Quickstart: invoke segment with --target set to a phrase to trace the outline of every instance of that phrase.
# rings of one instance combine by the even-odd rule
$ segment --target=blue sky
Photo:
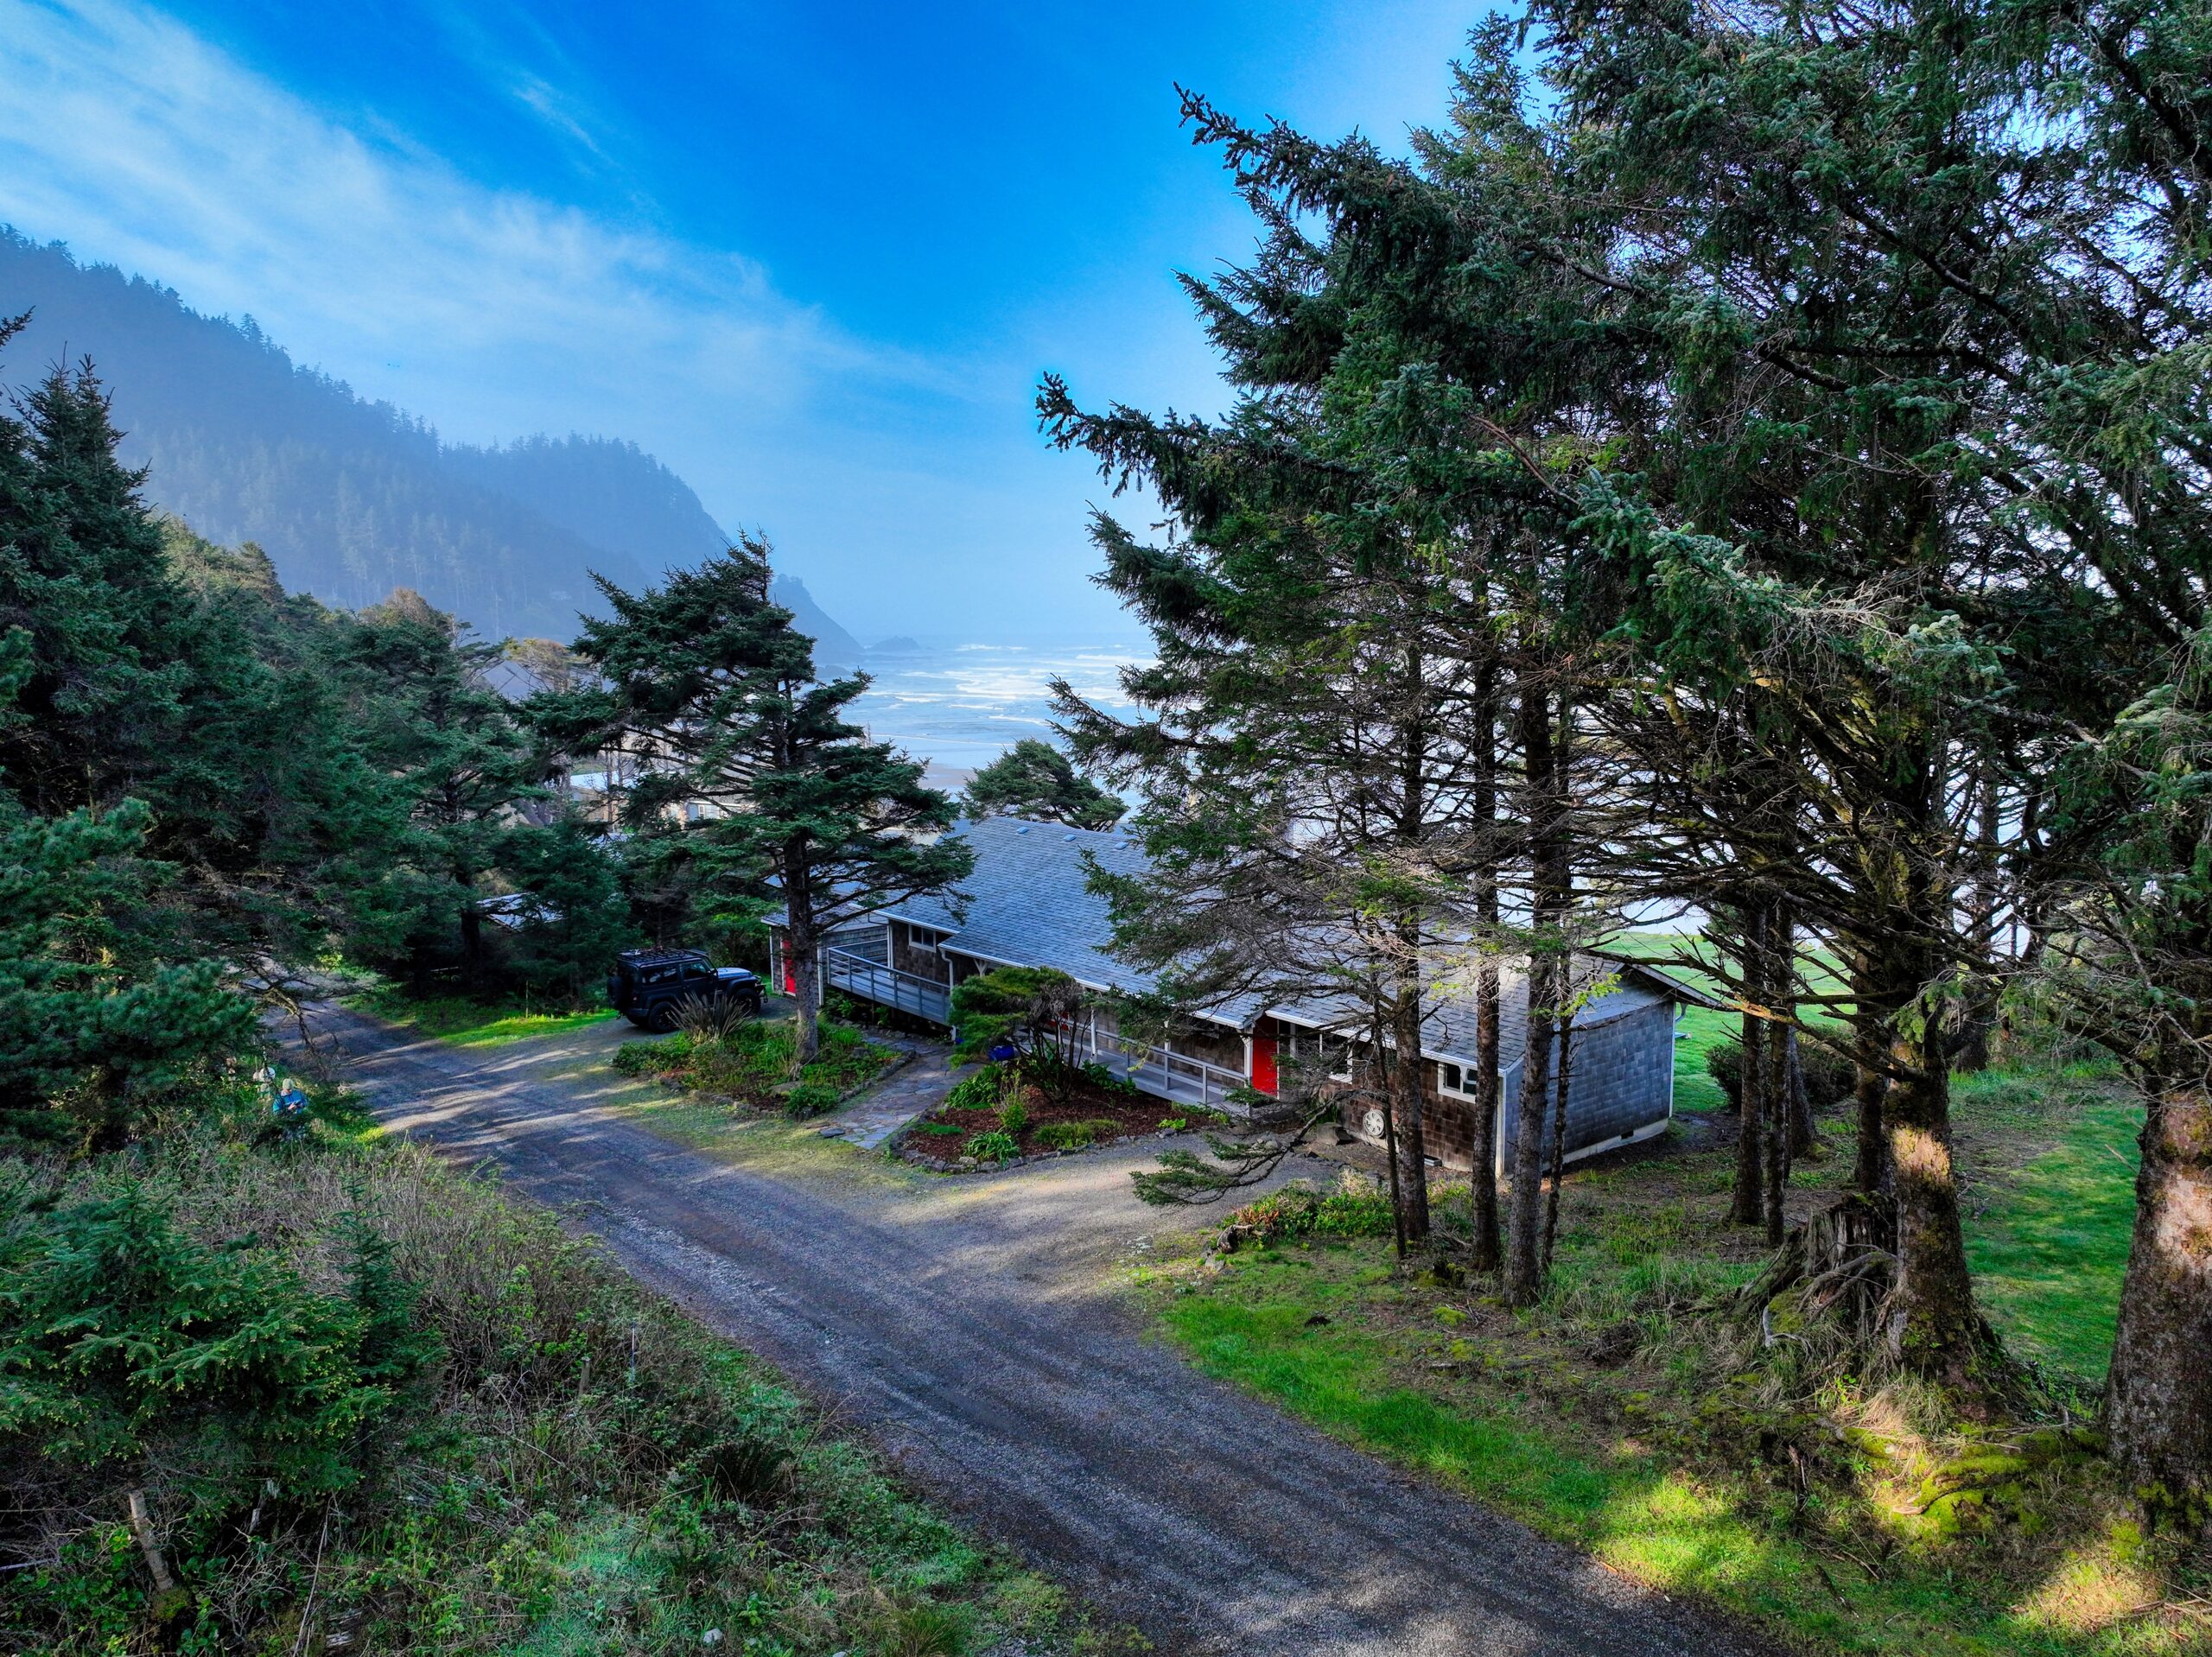
[[[1092,587],[1084,515],[1104,488],[1080,458],[1052,454],[1036,435],[1030,399],[1040,371],[1065,371],[1080,399],[1213,410],[1224,394],[1172,275],[1246,257],[1254,231],[1217,162],[1177,126],[1174,83],[1195,86],[1232,111],[1334,136],[1357,127],[1391,148],[1442,112],[1448,67],[1480,4],[1215,0],[1105,6],[485,5],[212,3],[170,9],[0,0],[0,221],[168,283],[199,310],[253,316],[296,356],[474,442],[571,429],[632,438],[677,468],[723,524],[761,527],[829,608],[865,639],[902,632],[951,639],[1113,638],[1128,627]]]

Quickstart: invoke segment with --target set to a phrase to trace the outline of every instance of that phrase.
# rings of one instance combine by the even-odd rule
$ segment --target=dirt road
[[[1707,1657],[1766,1652],[1764,1645],[1293,1422],[1267,1405],[1199,1376],[1140,1330],[1108,1286],[1102,1264],[1166,1222],[1128,1196],[1129,1153],[1092,1155],[988,1180],[839,1179],[771,1172],[689,1151],[641,1128],[594,1097],[607,1073],[588,1061],[619,1038],[612,1027],[473,1054],[333,1007],[316,1015],[380,1119],[465,1159],[494,1160],[523,1192],[577,1212],[630,1270],[753,1350],[867,1433],[929,1495],[1148,1633],[1164,1653],[1428,1654],[1675,1654]]]

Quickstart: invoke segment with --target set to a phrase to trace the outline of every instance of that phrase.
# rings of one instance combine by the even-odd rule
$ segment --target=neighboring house
[[[1144,993],[1154,981],[1105,952],[1113,930],[1106,900],[1088,887],[1084,853],[1113,874],[1141,876],[1149,866],[1140,846],[1124,834],[998,816],[953,828],[975,850],[975,868],[954,895],[917,898],[837,930],[825,940],[823,987],[948,1025],[951,986],[998,965],[1058,968],[1094,992]],[[1325,1067],[1321,1073],[1347,1081],[1364,1044],[1352,1035],[1366,1020],[1348,1003],[1287,997],[1281,1004],[1253,997],[1190,1017],[1185,1032],[1156,1045],[1122,1037],[1109,1005],[1092,1009],[1077,1038],[1080,1056],[1101,1062],[1155,1096],[1239,1113],[1238,1089],[1274,1095],[1294,1067]],[[1675,1025],[1681,1005],[1707,999],[1662,974],[1586,955],[1575,958],[1579,984],[1611,975],[1616,983],[1577,1012],[1572,1036],[1567,1156],[1587,1156],[1662,1133],[1672,1114]],[[1450,1166],[1468,1167],[1473,1142],[1474,1011],[1471,992],[1433,989],[1421,1056],[1427,1103],[1425,1132],[1431,1153]],[[1499,1171],[1514,1128],[1526,1031],[1526,976],[1509,962],[1502,971]],[[1348,1094],[1343,1123],[1353,1134],[1380,1140],[1381,1114]],[[774,932],[773,979],[789,994],[794,987],[779,930]]]

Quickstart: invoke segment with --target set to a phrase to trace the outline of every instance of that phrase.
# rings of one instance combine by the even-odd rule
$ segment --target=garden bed
[[[988,1064],[958,1082],[944,1102],[909,1127],[899,1142],[899,1152],[910,1161],[942,1170],[981,1165],[998,1166],[1042,1157],[1062,1155],[1121,1140],[1220,1125],[1224,1119],[1211,1112],[1146,1095],[1101,1072],[1077,1071],[1050,1089],[1027,1078],[1016,1066]]]
[[[822,1115],[906,1061],[910,1055],[896,1048],[869,1041],[860,1032],[827,1019],[822,1020],[817,1058],[792,1074],[794,1026],[789,1019],[744,1023],[721,1035],[703,1038],[682,1031],[662,1038],[626,1042],[616,1051],[613,1063],[622,1074],[651,1076],[669,1086],[727,1098],[734,1104],[780,1111],[798,1121]]]

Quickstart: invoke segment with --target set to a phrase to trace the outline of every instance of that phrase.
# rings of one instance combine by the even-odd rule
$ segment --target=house
[[[1105,952],[1112,928],[1106,900],[1088,887],[1084,853],[1110,873],[1141,877],[1149,866],[1141,848],[1126,835],[1001,816],[954,826],[976,854],[957,902],[940,894],[918,898],[838,929],[825,940],[823,987],[949,1025],[951,987],[999,965],[1058,968],[1092,992],[1144,993],[1154,980]],[[1077,1050],[1158,1097],[1242,1114],[1242,1089],[1274,1095],[1295,1067],[1326,1066],[1322,1074],[1348,1082],[1364,1047],[1352,1006],[1288,995],[1278,1004],[1258,995],[1192,1016],[1179,1032],[1160,1044],[1124,1037],[1109,1005],[1092,1008],[1077,1035]],[[1585,954],[1574,962],[1579,987],[1611,981],[1576,1013],[1572,1034],[1567,1158],[1591,1155],[1662,1133],[1672,1115],[1675,1027],[1681,1005],[1707,999],[1662,974]],[[1474,1142],[1475,1010],[1471,992],[1440,982],[1432,991],[1421,1050],[1428,1150],[1448,1166],[1469,1167]],[[1502,969],[1498,1172],[1513,1133],[1527,1022],[1527,977],[1510,962]],[[1351,1133],[1380,1141],[1382,1116],[1347,1088],[1342,1121]],[[776,931],[772,976],[789,994],[795,985]]]

